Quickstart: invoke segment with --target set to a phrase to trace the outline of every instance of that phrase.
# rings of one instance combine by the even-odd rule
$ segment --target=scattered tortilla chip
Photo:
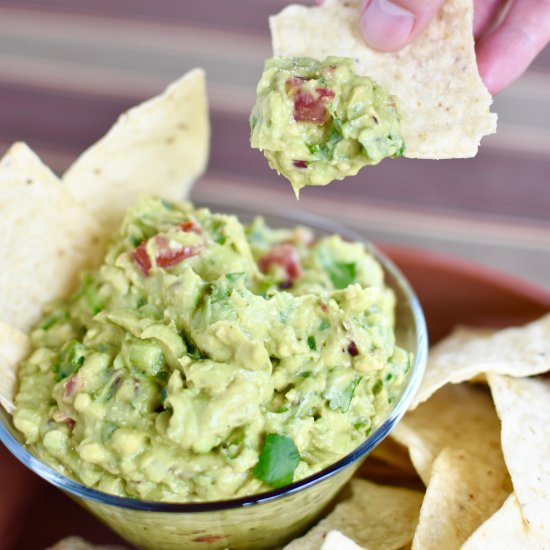
[[[390,438],[385,438],[381,444],[377,445],[360,466],[357,472],[358,476],[380,484],[386,485],[399,486],[415,489],[423,490],[424,486],[415,469],[410,459],[408,449]]]
[[[481,460],[460,449],[445,448],[434,461],[430,479],[420,513],[419,521],[412,545],[412,550],[439,550],[443,547],[447,550],[458,550],[471,534],[501,506],[509,494],[510,482],[505,467],[496,472],[490,461]]]
[[[106,135],[82,154],[64,175],[63,180],[72,196],[81,204],[100,222],[107,232],[112,232],[120,222],[127,206],[134,202],[140,193],[154,193],[167,199],[182,199],[196,178],[204,171],[208,157],[209,141],[209,127],[204,72],[200,69],[194,69],[172,84],[161,94],[131,109],[122,115]]]
[[[123,547],[110,545],[94,545],[79,537],[74,536],[63,539],[59,541],[53,546],[48,548],[47,550],[124,550]]]
[[[472,30],[473,0],[447,0],[437,16],[424,32],[410,45],[397,52],[384,53],[368,48],[360,35],[358,22],[363,2],[358,0],[326,0],[320,7],[308,7],[292,4],[270,19],[274,54],[278,56],[304,56],[322,59],[330,55],[355,58],[358,74],[369,76],[397,97],[403,117],[402,130],[406,145],[405,156],[413,158],[433,158],[437,159],[475,156],[481,137],[496,132],[496,115],[490,113],[491,97],[478,75]]]
[[[25,333],[39,318],[43,304],[55,297],[68,295],[82,269],[97,261],[100,250],[99,226],[69,195],[55,176],[24,143],[15,143],[0,161],[0,231],[3,241],[2,254],[0,258],[0,320]]]
[[[372,459],[376,459],[384,462],[400,470],[409,470],[412,466],[407,448],[396,441],[388,437],[386,438],[372,450],[368,456],[367,460]]]
[[[13,402],[14,398],[16,383],[16,372],[18,363],[30,353],[30,341],[28,336],[20,331],[0,321],[0,403],[9,414],[13,414],[15,407]]]
[[[477,529],[468,539],[461,550],[540,550],[548,547],[534,535],[522,516],[520,507],[514,494],[511,494],[500,509]]]
[[[391,433],[391,437],[409,448],[411,459],[418,473],[426,485],[430,481],[432,466],[437,456],[446,448],[463,450],[468,456],[481,461],[500,474],[506,470],[500,446],[500,422],[497,416],[490,396],[484,388],[463,384],[447,386],[441,389],[428,400],[413,411],[409,411]],[[507,492],[511,491],[511,483]]]
[[[550,379],[544,378],[518,379],[491,374],[488,380],[499,417],[502,423],[501,442],[505,460],[512,479],[514,490],[524,516],[534,534],[547,542],[550,549]]]
[[[482,373],[495,373],[518,377],[530,376],[550,371],[550,314],[538,320],[519,328],[508,328],[489,335],[485,332],[474,338],[472,329],[459,331],[433,348],[430,353],[425,375],[418,392],[411,406],[411,410],[430,397],[433,393],[446,384],[453,384],[472,379]]]
[[[378,550],[397,550],[408,544],[412,540],[422,500],[422,493],[407,489],[377,485],[362,479],[355,479],[351,481],[352,497],[336,506],[333,512],[323,519],[304,536],[293,541],[286,546],[284,550],[318,550],[322,548],[323,542],[328,532],[334,530],[340,531],[347,537],[352,539],[359,545]]]
[[[347,537],[339,531],[334,530],[328,532],[322,545],[320,550],[368,550],[358,545],[351,539]]]

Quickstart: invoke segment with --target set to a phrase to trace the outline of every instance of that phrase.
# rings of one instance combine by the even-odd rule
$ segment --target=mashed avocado
[[[189,501],[223,499],[259,492],[303,478],[333,463],[361,443],[398,398],[412,357],[395,345],[393,329],[394,294],[384,285],[382,269],[361,243],[349,243],[336,236],[315,239],[308,229],[271,230],[260,218],[245,227],[234,217],[194,208],[188,203],[171,203],[144,196],[129,211],[99,270],[85,274],[79,289],[69,299],[51,303],[32,334],[33,354],[20,365],[14,422],[33,453],[63,473],[97,489],[117,495],[160,501]]]
[[[325,185],[333,180],[356,174],[363,166],[377,163],[386,157],[403,156],[405,146],[400,130],[400,119],[396,99],[370,79],[354,73],[354,61],[348,58],[329,57],[323,61],[307,58],[274,58],[266,61],[264,71],[257,88],[257,101],[250,118],[252,147],[263,150],[271,166],[290,180],[297,194],[305,185]]]

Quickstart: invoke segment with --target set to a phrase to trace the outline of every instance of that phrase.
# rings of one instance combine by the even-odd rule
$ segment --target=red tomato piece
[[[187,221],[180,224],[180,229],[186,232],[193,232],[198,234],[202,234],[202,229],[198,224],[193,221]]]
[[[171,267],[196,254],[197,252],[196,248],[192,247],[168,248],[166,245],[166,248],[161,248],[156,255],[156,263],[159,267],[166,268]]]
[[[146,249],[147,240],[145,240],[132,252],[131,257],[141,270],[145,276],[147,276],[152,266],[151,259],[150,259]]]
[[[300,277],[302,270],[298,253],[296,249],[292,244],[287,243],[283,243],[274,246],[264,257],[260,259],[259,266],[262,272],[267,272],[272,265],[279,265],[284,269],[289,281],[293,281]]]

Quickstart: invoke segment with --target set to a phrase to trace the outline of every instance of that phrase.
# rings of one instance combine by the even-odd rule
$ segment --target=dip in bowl
[[[124,537],[142,548],[267,548],[280,545],[304,530],[351,476],[361,460],[385,436],[404,413],[420,381],[426,358],[427,339],[423,315],[413,292],[393,265],[348,230],[311,219],[267,216],[266,223],[257,219],[244,228],[234,217],[214,215],[204,209],[143,197],[128,213],[119,237],[112,242],[101,269],[85,276],[79,290],[69,299],[52,305],[33,333],[34,354],[22,363],[14,419],[4,418],[0,436],[13,453],[33,470],[74,497]],[[273,230],[268,227],[293,227],[297,222],[313,229]]]

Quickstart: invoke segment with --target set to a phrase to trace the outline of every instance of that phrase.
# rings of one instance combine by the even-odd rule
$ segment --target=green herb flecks
[[[61,310],[54,313],[47,318],[40,324],[40,328],[44,330],[48,330],[49,329],[56,324],[63,321],[68,320],[69,316],[66,311]]]
[[[85,345],[75,340],[71,340],[65,345],[60,354],[59,361],[54,367],[54,380],[58,382],[77,372],[84,362],[86,347]]]
[[[354,393],[357,386],[361,378],[357,375],[344,389],[332,395],[326,392],[324,396],[330,398],[329,403],[329,408],[332,410],[339,410],[343,413],[345,413],[349,410]]]
[[[235,282],[242,278],[246,275],[245,272],[235,272],[233,273],[228,273],[225,275],[226,279],[230,282]]]
[[[73,298],[78,299],[83,298],[88,308],[93,315],[95,315],[103,309],[103,305],[100,299],[96,288],[95,287],[95,278],[90,274],[86,274],[84,277],[80,288]]]
[[[356,282],[356,265],[354,262],[348,263],[338,262],[334,262],[325,266],[324,266],[332,283],[336,289],[342,289]]]
[[[267,434],[264,445],[259,457],[259,460],[252,472],[255,477],[274,488],[278,488],[292,483],[294,474],[300,460],[299,451],[291,438],[277,434]]]

